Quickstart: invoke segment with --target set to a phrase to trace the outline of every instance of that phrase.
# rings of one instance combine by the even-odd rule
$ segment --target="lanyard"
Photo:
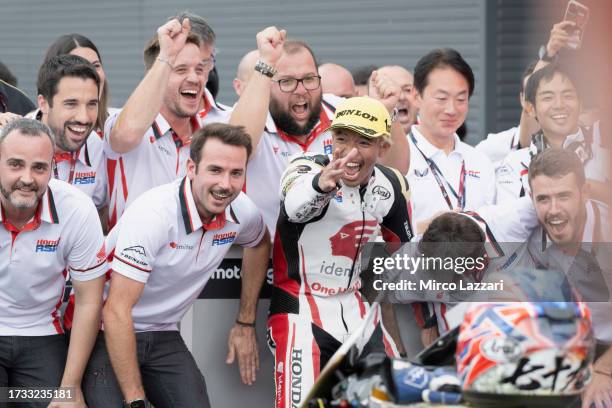
[[[411,131],[409,135],[417,150],[419,151],[431,170],[443,196],[450,210],[453,212],[454,208],[450,200],[449,195],[444,185],[443,181],[446,183],[451,193],[456,199],[460,210],[464,210],[465,206],[466,185],[465,181],[466,175],[465,164],[465,160],[462,160],[459,189],[459,194],[454,190],[452,186],[444,176],[435,163],[435,162],[427,157],[418,146],[416,139]]]
[[[56,154],[54,157],[54,164],[53,168],[54,172],[54,176],[56,179],[60,179],[57,167],[60,162],[65,161],[70,161],[69,176],[67,182],[68,184],[72,184],[73,182],[76,164],[76,159],[75,154],[69,153],[64,153],[62,154]]]

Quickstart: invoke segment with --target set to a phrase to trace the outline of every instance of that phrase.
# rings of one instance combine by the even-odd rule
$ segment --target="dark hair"
[[[444,48],[440,49],[435,49],[419,59],[414,70],[414,86],[421,95],[428,84],[428,76],[435,68],[450,68],[456,71],[463,76],[468,83],[469,89],[469,98],[473,94],[475,83],[474,75],[470,66],[456,50],[449,48]]]
[[[283,44],[283,49],[285,53],[289,55],[294,55],[301,51],[300,50],[304,49],[308,51],[312,57],[316,68],[318,65],[317,59],[312,49],[305,42],[298,40],[286,40]],[[318,68],[317,69],[318,72]]]
[[[4,81],[5,82],[14,87],[17,87],[17,83],[18,83],[17,79],[6,65],[0,61],[0,80]]]
[[[209,91],[213,97],[213,99],[216,99],[219,89],[219,76],[215,65],[208,75],[208,79],[206,83],[206,87]]]
[[[213,30],[203,17],[200,16],[189,11],[183,11],[176,16],[172,16],[167,20],[177,19],[181,22],[186,18],[188,18],[190,22],[191,27],[190,31],[196,34],[200,37],[203,46],[204,45],[213,46],[216,40],[216,36]]]
[[[378,67],[374,65],[369,65],[360,67],[353,69],[351,73],[353,77],[355,85],[367,85],[372,72],[378,69]]]
[[[526,78],[534,72],[536,66],[539,61],[540,60],[532,60],[526,67],[522,73],[521,77],[520,86],[520,92],[523,93],[525,92],[524,86],[525,78]]]
[[[77,48],[88,48],[94,51],[98,55],[98,59],[102,64],[102,58],[98,49],[90,39],[78,33],[71,33],[69,34],[65,34],[57,38],[48,48],[44,60],[46,61],[53,57],[61,55],[67,55]],[[104,87],[100,96],[97,122],[96,123],[96,127],[103,130],[105,122],[108,117],[108,105],[110,98],[110,91],[106,77],[104,83],[100,85]]]
[[[574,86],[579,96],[580,94],[577,82],[573,73],[565,66],[557,62],[553,62],[538,70],[533,72],[527,82],[525,89],[525,100],[531,103],[535,108],[536,104],[536,97],[538,89],[543,80],[550,81],[557,72],[570,80]]]
[[[225,144],[233,146],[244,147],[247,152],[247,160],[252,152],[252,144],[250,136],[246,132],[245,128],[241,126],[236,126],[219,123],[212,123],[196,131],[193,135],[190,150],[190,158],[196,165],[196,170],[200,162],[203,148],[208,139],[217,139]]]
[[[75,55],[60,55],[44,61],[39,70],[37,84],[37,90],[38,94],[43,96],[52,108],[53,98],[57,92],[58,85],[61,79],[65,77],[75,77],[85,79],[91,79],[95,82],[99,93],[100,81],[99,77],[92,64],[83,58]]]
[[[17,131],[23,135],[32,136],[40,136],[45,135],[50,139],[52,146],[55,146],[55,138],[53,133],[49,127],[40,121],[34,119],[24,118],[19,118],[12,121],[0,129],[0,147],[8,135],[14,131]]]
[[[550,147],[534,156],[531,160],[528,171],[528,181],[531,188],[533,179],[539,175],[544,175],[551,178],[561,178],[571,173],[575,174],[579,186],[583,186],[585,182],[585,178],[584,167],[577,154],[570,150]]]
[[[160,50],[160,46],[158,37],[157,32],[148,42],[145,47],[143,54],[145,67],[147,71],[152,67],[159,54]],[[202,46],[202,41],[199,35],[190,30],[185,44],[194,44],[198,47]]]
[[[423,235],[418,247],[423,254],[428,257],[438,257],[442,258],[449,257],[453,258],[462,257],[477,257],[482,256],[485,252],[484,244],[486,240],[484,233],[478,224],[472,219],[464,214],[453,212],[448,212],[442,214],[434,219],[429,225]]]

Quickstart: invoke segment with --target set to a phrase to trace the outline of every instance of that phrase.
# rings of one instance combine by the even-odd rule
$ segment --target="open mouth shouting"
[[[301,101],[295,103],[290,106],[290,110],[293,117],[298,121],[305,121],[308,119],[310,110],[309,107],[309,103],[306,101]]]
[[[566,218],[558,216],[554,216],[556,217],[551,217],[546,220],[546,225],[550,235],[553,236],[561,236],[568,231],[567,230],[568,225],[570,221]]]
[[[359,178],[359,175],[362,168],[362,164],[356,161],[350,161],[352,162],[347,162],[344,168],[344,174],[343,179],[344,177],[345,181],[352,182],[357,182]]]
[[[199,106],[201,97],[201,89],[195,86],[189,86],[191,87],[186,87],[180,90],[181,99],[186,105],[195,109]]]

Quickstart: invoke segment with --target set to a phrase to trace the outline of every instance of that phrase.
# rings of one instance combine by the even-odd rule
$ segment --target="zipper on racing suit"
[[[358,244],[357,249],[353,258],[349,278],[347,285],[347,289],[349,289],[351,284],[354,273],[355,264],[358,257],[360,253],[363,236],[365,229],[365,216],[366,204],[364,200],[364,196],[367,189],[367,185],[364,187],[360,188],[359,192],[360,198],[360,207],[362,215],[362,224],[361,235]]]

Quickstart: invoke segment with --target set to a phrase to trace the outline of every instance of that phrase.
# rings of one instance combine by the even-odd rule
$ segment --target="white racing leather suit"
[[[281,207],[274,243],[273,258],[274,278],[268,325],[269,344],[275,356],[276,407],[293,407],[300,406],[323,367],[336,350],[361,324],[370,307],[360,293],[360,252],[363,245],[375,240],[380,234],[386,242],[408,242],[413,235],[409,217],[409,194],[406,179],[394,169],[376,165],[368,184],[363,187],[349,187],[340,183],[338,188],[328,193],[319,190],[318,183],[321,169],[329,163],[331,155],[307,154],[293,159],[281,179]],[[398,354],[393,342],[377,319],[374,323],[373,335],[365,352],[375,349],[393,355]]]

